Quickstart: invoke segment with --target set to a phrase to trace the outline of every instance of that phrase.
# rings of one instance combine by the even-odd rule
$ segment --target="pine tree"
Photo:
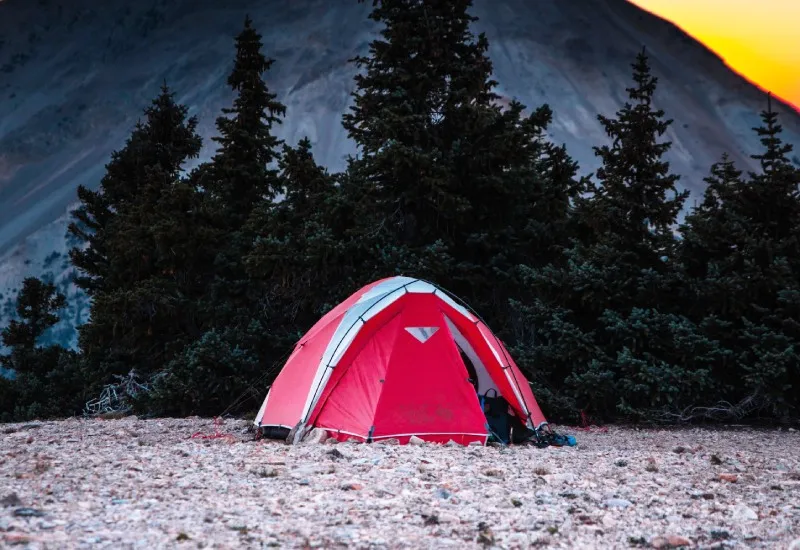
[[[198,269],[205,263],[205,274],[194,281],[203,288],[202,296],[196,302],[196,317],[192,319],[193,339],[175,342],[184,346],[168,361],[151,399],[141,404],[163,413],[194,412],[212,413],[215,404],[234,401],[257,375],[259,365],[270,364],[274,346],[270,335],[281,322],[274,315],[274,308],[268,300],[268,293],[261,281],[248,276],[244,263],[258,232],[248,221],[256,209],[267,208],[282,190],[277,164],[282,143],[271,133],[285,113],[285,108],[269,90],[263,76],[275,61],[264,56],[260,34],[253,28],[251,19],[246,16],[243,29],[236,38],[236,58],[227,82],[235,94],[232,107],[223,109],[223,115],[217,119],[218,136],[211,138],[220,145],[213,158],[193,172],[189,180],[201,190],[202,198],[198,207],[198,218],[205,221],[202,226],[204,246],[199,253]],[[213,376],[208,373],[209,364],[201,364],[213,356],[217,366]],[[220,348],[209,356],[209,348],[218,344]]]
[[[9,355],[0,357],[0,366],[15,372],[14,381],[8,385],[12,393],[13,402],[1,404],[0,412],[11,418],[25,419],[40,416],[48,417],[74,414],[82,404],[82,382],[77,372],[74,354],[68,352],[59,346],[41,346],[41,340],[46,331],[59,321],[58,313],[66,306],[66,299],[52,283],[46,283],[36,278],[26,278],[18,296],[16,309],[18,320],[12,320],[0,334],[3,345],[10,349]]]
[[[716,341],[708,338],[691,320],[681,314],[675,291],[680,283],[676,267],[676,241],[673,232],[687,193],[677,191],[678,176],[670,173],[669,164],[663,158],[671,143],[660,140],[672,123],[652,104],[658,79],[651,75],[647,56],[643,50],[632,65],[634,85],[627,90],[629,99],[613,118],[598,116],[611,142],[594,150],[603,162],[585,196],[575,200],[573,245],[564,250],[563,264],[524,271],[524,279],[538,298],[516,306],[525,324],[536,327],[517,351],[526,363],[544,372],[537,380],[542,392],[564,409],[587,406],[604,417],[650,415],[694,403],[710,385],[709,364],[723,352]]]
[[[466,297],[498,327],[507,324],[507,298],[513,293],[511,272],[518,263],[538,264],[548,246],[535,248],[529,243],[545,241],[546,224],[538,225],[534,220],[566,216],[567,202],[553,177],[574,176],[573,164],[558,148],[549,147],[543,135],[552,115],[546,105],[526,115],[524,106],[514,101],[505,109],[499,107],[486,36],[471,33],[470,1],[394,0],[377,2],[370,18],[384,25],[379,38],[371,43],[368,56],[355,58],[362,71],[356,78],[353,107],[343,118],[344,126],[358,147],[358,157],[351,159],[341,183],[341,208],[352,215],[353,226],[348,232],[348,255],[360,269],[360,284],[398,272],[439,281],[455,293]]]
[[[252,27],[252,20],[247,16],[243,29],[236,38],[236,56],[233,69],[228,78],[228,84],[236,94],[232,107],[223,109],[223,115],[217,119],[218,136],[212,139],[221,145],[212,160],[198,169],[195,177],[205,193],[203,208],[215,233],[209,245],[214,254],[214,274],[207,292],[206,313],[209,317],[207,327],[247,326],[252,319],[253,294],[258,290],[253,288],[245,272],[243,259],[249,251],[254,236],[247,223],[254,209],[272,201],[282,188],[276,164],[280,156],[281,141],[272,134],[273,126],[280,123],[286,109],[269,90],[263,78],[274,62],[262,53],[261,35]]]
[[[750,181],[743,191],[742,207],[749,222],[746,245],[747,254],[744,275],[747,281],[743,298],[751,300],[750,310],[745,313],[743,338],[747,346],[739,359],[748,394],[761,397],[776,417],[785,418],[795,415],[800,408],[800,171],[789,159],[794,146],[782,141],[782,129],[769,95],[767,109],[761,113],[762,125],[754,129],[761,139],[763,151],[752,157],[760,162],[761,173],[750,173]]]
[[[250,222],[256,237],[253,248],[246,259],[248,274],[255,280],[259,280],[268,294],[275,318],[273,325],[280,319],[286,323],[283,327],[275,327],[277,333],[282,331],[292,338],[297,338],[297,332],[309,327],[323,313],[320,309],[342,284],[341,277],[344,258],[339,254],[340,242],[344,236],[334,214],[337,191],[335,177],[317,164],[313,156],[310,142],[306,137],[295,147],[285,146],[279,165],[284,198],[279,202],[262,204],[254,213]],[[284,343],[291,346],[293,342]]]
[[[281,122],[281,117],[285,115],[285,106],[278,101],[275,93],[270,92],[263,76],[272,66],[275,60],[264,57],[261,36],[252,26],[252,20],[247,16],[242,30],[236,38],[236,56],[233,68],[227,79],[228,86],[237,94],[232,107],[222,109],[223,115],[217,118],[217,128],[219,135],[211,139],[219,144],[219,149],[202,173],[202,184],[209,198],[214,201],[215,222],[233,230],[241,228],[246,222],[253,207],[266,200],[274,199],[280,187],[276,169],[270,166],[277,161],[279,149],[282,143],[273,133],[273,127]]]
[[[87,248],[72,250],[73,261],[86,275],[92,291],[90,320],[80,328],[79,342],[88,376],[98,389],[113,374],[124,374],[133,369],[144,375],[157,372],[186,337],[182,325],[188,314],[185,287],[171,287],[165,281],[166,273],[187,267],[175,260],[176,245],[167,250],[159,246],[157,235],[159,224],[167,220],[183,224],[183,232],[195,237],[197,223],[192,224],[188,216],[190,211],[182,207],[173,211],[171,197],[181,189],[185,189],[181,174],[184,162],[200,153],[201,140],[196,131],[197,119],[188,117],[188,108],[175,103],[173,93],[165,86],[145,111],[145,120],[138,123],[125,148],[115,154],[97,192],[83,191],[84,202],[78,216],[91,221],[88,231],[74,223],[70,230],[87,243]],[[183,258],[192,257],[191,253],[183,250]]]
[[[196,122],[193,118],[184,125],[186,110],[173,110],[174,102],[165,84],[159,96],[145,112],[146,120],[137,123],[124,148],[113,153],[97,192],[80,185],[77,194],[82,205],[74,212],[75,220],[68,228],[68,232],[82,244],[70,251],[70,258],[79,272],[77,280],[78,285],[92,295],[106,287],[113,288],[120,283],[114,277],[107,251],[107,234],[116,215],[124,212],[136,202],[140,190],[145,184],[152,168],[158,165],[166,174],[177,174],[186,159],[196,155],[200,144],[199,137],[195,134]]]

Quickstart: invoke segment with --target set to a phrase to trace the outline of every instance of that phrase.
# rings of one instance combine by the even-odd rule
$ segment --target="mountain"
[[[206,138],[214,134],[214,119],[231,99],[225,80],[234,56],[233,39],[248,12],[264,37],[266,53],[277,60],[267,80],[288,108],[287,117],[277,133],[291,144],[308,135],[320,161],[334,171],[343,167],[345,155],[355,152],[339,122],[349,103],[356,68],[347,60],[365,51],[378,28],[366,18],[372,3],[349,0],[138,0],[0,0],[0,327],[8,320],[15,290],[25,275],[43,275],[55,281],[70,299],[70,312],[51,338],[74,345],[74,325],[86,317],[87,303],[71,284],[65,230],[78,183],[96,189],[111,151],[122,146],[138,117],[164,80],[201,120],[200,131]],[[487,32],[499,93],[533,107],[548,102],[556,113],[551,138],[566,145],[586,173],[597,166],[591,147],[605,142],[596,114],[613,114],[624,99],[634,55],[645,45],[660,83],[657,103],[676,121],[667,137],[675,143],[669,160],[695,198],[702,192],[702,177],[725,150],[744,168],[756,168],[748,155],[759,148],[754,132],[766,94],[726,67],[722,60],[676,27],[622,0],[476,0],[473,13],[480,18],[473,29]],[[800,116],[786,104],[778,104],[789,142],[800,144]],[[202,161],[210,155],[214,144],[207,139]]]

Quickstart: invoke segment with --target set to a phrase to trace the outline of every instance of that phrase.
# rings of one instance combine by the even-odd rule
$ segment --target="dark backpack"
[[[498,440],[504,443],[508,443],[511,429],[511,417],[508,412],[509,404],[501,395],[500,397],[495,389],[491,388],[479,397],[482,409],[486,418],[488,427],[490,431],[490,440]],[[490,392],[494,392],[494,396],[489,396]]]

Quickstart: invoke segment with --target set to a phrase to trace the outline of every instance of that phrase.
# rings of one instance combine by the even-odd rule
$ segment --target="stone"
[[[408,444],[414,446],[420,446],[425,444],[425,441],[418,437],[414,435],[412,435],[409,440]]]
[[[305,436],[303,438],[301,444],[321,444],[326,442],[329,437],[328,431],[320,428],[314,428]]]
[[[395,438],[389,438],[387,439],[383,439],[376,442],[377,444],[386,445],[400,445],[400,443],[399,439]]]
[[[739,504],[733,507],[733,517],[735,521],[753,521],[758,520],[758,514],[754,510],[743,504]]]
[[[735,474],[725,473],[721,473],[723,474],[719,474],[719,480],[724,481],[732,483],[736,483],[738,480],[738,476]]]
[[[654,538],[651,542],[651,546],[658,549],[663,548],[678,548],[690,546],[692,545],[691,541],[683,537],[675,535],[669,535]]]
[[[607,499],[603,501],[603,505],[608,508],[625,509],[632,506],[632,502],[625,499],[616,498]]]
[[[19,517],[41,517],[45,515],[44,511],[32,508],[25,507],[21,508],[16,508],[13,515]]]
[[[15,492],[13,492],[0,499],[0,504],[4,507],[16,507],[22,505],[22,501]]]

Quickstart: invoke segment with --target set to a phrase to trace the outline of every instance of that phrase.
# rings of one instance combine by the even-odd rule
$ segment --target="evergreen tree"
[[[208,327],[247,326],[252,320],[255,291],[244,270],[243,259],[249,251],[254,235],[246,223],[255,208],[272,201],[282,189],[276,165],[282,142],[272,134],[273,126],[280,123],[286,109],[269,90],[263,78],[274,62],[262,53],[261,35],[252,27],[250,16],[245,18],[244,28],[236,38],[236,56],[233,69],[228,78],[228,84],[236,94],[232,107],[223,109],[223,115],[216,120],[219,136],[211,138],[221,145],[212,160],[198,169],[196,179],[204,190],[204,212],[215,232],[209,245],[214,255],[214,273],[207,292],[206,313],[209,317]]]
[[[546,106],[524,115],[524,106],[515,101],[505,109],[499,107],[485,35],[471,34],[470,1],[391,0],[376,2],[370,18],[384,25],[379,38],[370,44],[369,56],[355,58],[362,71],[356,78],[353,107],[343,118],[344,126],[358,147],[359,155],[351,160],[341,182],[340,207],[352,215],[353,225],[347,232],[347,255],[358,268],[357,284],[400,272],[438,281],[460,296],[465,296],[498,327],[507,324],[507,299],[513,292],[511,267],[523,261],[538,265],[553,247],[549,244],[537,248],[533,245],[547,241],[548,224],[535,221],[565,218],[575,167],[562,150],[548,145],[543,136],[552,115]]]
[[[289,339],[280,345],[291,347],[299,335],[319,318],[330,298],[326,294],[342,284],[341,277],[347,259],[339,252],[344,235],[335,215],[337,192],[335,177],[317,164],[312,154],[310,142],[306,137],[295,147],[284,146],[280,164],[283,200],[273,203],[264,203],[253,214],[250,223],[256,237],[253,248],[246,259],[249,275],[265,289],[274,319],[272,323],[274,333],[284,333]]]
[[[781,127],[769,101],[767,110],[762,113],[763,126],[754,129],[761,138],[763,153],[752,156],[762,164],[760,173],[750,173],[747,181],[726,157],[712,169],[703,203],[693,210],[682,229],[683,235],[682,255],[694,292],[689,298],[694,316],[699,319],[713,319],[719,337],[730,351],[729,358],[715,369],[715,377],[724,384],[726,400],[737,405],[732,412],[739,415],[756,410],[768,410],[779,418],[796,409],[796,389],[800,379],[797,366],[800,362],[800,303],[797,298],[800,271],[798,231],[800,227],[800,173],[787,158],[793,147],[781,141]]]
[[[221,146],[210,163],[204,167],[201,181],[208,197],[214,201],[214,221],[226,228],[239,229],[245,224],[253,207],[264,201],[274,199],[280,186],[277,176],[277,170],[271,165],[277,161],[281,141],[272,134],[273,126],[281,123],[281,117],[285,115],[285,106],[278,101],[275,93],[270,92],[263,76],[273,66],[274,60],[266,58],[262,52],[261,36],[252,26],[252,20],[247,16],[242,30],[236,38],[236,55],[233,68],[227,79],[228,86],[237,94],[232,107],[222,109],[223,115],[217,119],[218,136],[211,138]]]
[[[191,180],[203,193],[197,216],[203,220],[203,250],[198,252],[198,268],[205,263],[205,275],[196,281],[203,286],[203,296],[197,300],[197,316],[192,322],[195,334],[191,341],[177,342],[184,345],[174,358],[165,363],[166,367],[156,385],[153,399],[143,404],[164,413],[187,412],[212,412],[214,404],[233,401],[259,373],[259,365],[270,364],[275,350],[271,336],[282,322],[274,316],[268,293],[260,280],[248,277],[244,263],[257,233],[248,221],[256,208],[269,209],[272,201],[283,189],[276,164],[280,159],[281,142],[271,133],[285,113],[285,108],[269,90],[263,78],[274,62],[263,55],[260,34],[253,28],[251,19],[246,17],[243,29],[236,38],[236,58],[227,82],[236,95],[232,107],[223,109],[223,115],[217,119],[218,137],[211,138],[220,145],[212,159],[193,172]],[[219,343],[219,349],[209,355],[211,343]],[[225,349],[228,354],[227,360],[220,355]]]
[[[157,236],[164,235],[162,223],[166,222],[179,225],[184,235],[196,236],[197,223],[192,223],[192,206],[174,203],[178,194],[188,194],[181,176],[183,162],[199,154],[201,140],[196,131],[197,119],[188,117],[186,107],[175,103],[173,93],[164,84],[159,95],[145,111],[145,120],[138,123],[125,148],[114,155],[98,192],[82,192],[83,205],[78,212],[79,223],[72,224],[70,231],[84,241],[85,248],[72,250],[73,261],[84,274],[86,283],[92,294],[90,320],[80,328],[79,342],[88,376],[98,389],[113,374],[124,374],[133,369],[145,375],[158,371],[187,337],[182,325],[188,314],[187,285],[169,286],[164,279],[179,277],[193,264],[183,262],[194,255],[189,249],[179,250],[174,240],[179,233],[170,232],[171,246],[167,250]],[[201,249],[196,242],[185,247]]]
[[[18,296],[16,310],[19,320],[12,320],[0,334],[3,345],[10,349],[9,355],[0,357],[0,366],[15,372],[14,381],[5,385],[11,401],[0,404],[0,414],[4,414],[6,418],[23,418],[63,416],[78,412],[83,394],[82,382],[77,372],[74,354],[68,352],[59,346],[41,346],[40,341],[45,332],[59,321],[58,312],[66,306],[65,295],[59,294],[52,283],[45,283],[36,278],[26,278]]]
[[[632,65],[634,85],[627,90],[629,99],[613,118],[598,116],[611,144],[594,149],[602,164],[587,196],[575,199],[575,241],[564,252],[564,263],[541,269],[523,269],[524,278],[539,298],[516,306],[524,321],[536,329],[516,350],[536,376],[540,391],[563,409],[586,407],[607,418],[622,415],[634,416],[676,409],[695,402],[710,385],[709,363],[723,352],[716,341],[707,338],[691,320],[682,315],[675,292],[680,282],[676,267],[676,240],[672,232],[687,194],[676,189],[678,177],[669,171],[669,164],[663,158],[671,144],[661,140],[671,122],[653,104],[657,81],[651,74],[647,57],[643,50]],[[557,388],[566,388],[567,394],[560,394]]]

